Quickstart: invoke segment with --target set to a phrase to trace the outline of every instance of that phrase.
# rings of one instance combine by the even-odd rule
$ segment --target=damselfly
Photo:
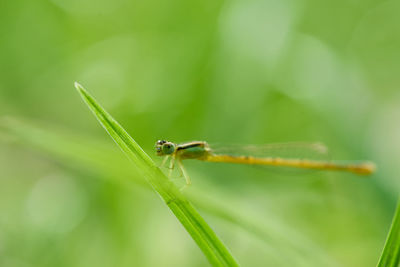
[[[165,156],[162,165],[165,165],[166,161],[170,158],[169,170],[170,169],[169,175],[170,177],[176,161],[188,185],[192,183],[182,163],[182,160],[189,159],[194,159],[211,162],[218,162],[257,165],[262,165],[277,166],[293,168],[321,170],[342,171],[354,173],[360,175],[368,175],[373,173],[376,168],[374,163],[367,161],[358,162],[338,161],[323,160],[291,157],[283,157],[257,154],[257,148],[245,149],[240,149],[233,147],[233,153],[223,152],[219,152],[211,147],[204,141],[195,141],[178,144],[163,140],[156,141],[155,149],[158,156]],[[322,144],[318,143],[304,145],[316,150],[324,150],[325,148]],[[266,150],[260,146],[260,151],[268,153],[268,149]],[[276,146],[284,149],[285,144]],[[242,152],[238,152],[234,150],[239,150]]]

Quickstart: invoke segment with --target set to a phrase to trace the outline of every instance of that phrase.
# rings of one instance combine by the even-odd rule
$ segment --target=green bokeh
[[[340,173],[281,173],[266,169],[188,161],[186,165],[194,184],[186,192],[197,195],[199,210],[243,266],[321,266],[321,260],[333,266],[375,266],[384,243],[400,187],[398,172],[400,153],[400,3],[396,1],[359,0],[345,1],[294,1],[290,0],[204,1],[98,1],[26,0],[0,2],[0,114],[38,128],[65,141],[65,145],[46,149],[0,131],[0,266],[206,266],[206,260],[189,236],[159,199],[140,182],[130,183],[129,172],[119,170],[127,162],[81,101],[73,86],[74,81],[78,81],[89,90],[151,156],[160,163],[153,151],[154,141],[163,138],[174,141],[206,140],[210,143],[256,144],[296,141],[319,141],[328,145],[334,159],[368,159],[377,163],[379,172],[367,179]],[[267,233],[278,233],[284,240],[267,242],[251,226],[241,227],[249,220],[255,222]],[[229,219],[221,211],[213,212],[203,200],[220,205],[238,214],[236,220]],[[290,247],[292,237],[309,249],[295,253]],[[26,135],[44,145],[49,140],[28,131]],[[95,164],[78,164],[86,151]],[[83,150],[74,158],[75,149],[68,142],[76,143]],[[110,151],[111,158],[99,155],[103,150]],[[100,163],[115,171],[103,172]]]

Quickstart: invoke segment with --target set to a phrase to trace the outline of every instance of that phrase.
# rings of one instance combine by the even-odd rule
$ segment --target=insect
[[[155,149],[158,156],[166,156],[161,165],[164,166],[170,157],[169,172],[170,177],[176,161],[186,181],[186,185],[190,185],[191,181],[182,163],[182,160],[190,159],[194,159],[203,161],[214,162],[232,163],[254,165],[262,165],[277,166],[304,169],[342,171],[349,172],[361,175],[368,175],[373,173],[376,168],[374,163],[368,161],[358,162],[343,162],[324,160],[317,160],[304,158],[269,156],[255,156],[257,150],[263,152],[264,149],[267,154],[268,150],[260,146],[259,149],[253,147],[250,149],[232,148],[233,152],[238,149],[239,153],[219,152],[211,148],[207,142],[203,141],[195,141],[178,144],[163,140],[156,141]],[[301,145],[316,150],[326,150],[325,146],[319,143],[305,144]],[[282,144],[277,147],[283,149],[291,144]]]

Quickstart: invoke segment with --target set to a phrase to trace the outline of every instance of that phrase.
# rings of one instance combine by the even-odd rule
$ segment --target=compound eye
[[[174,152],[175,148],[175,146],[171,143],[167,143],[162,146],[162,150],[164,154],[172,154]]]

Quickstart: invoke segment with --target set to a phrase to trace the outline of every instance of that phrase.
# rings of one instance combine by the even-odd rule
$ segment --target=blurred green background
[[[160,163],[153,151],[154,141],[162,138],[174,141],[206,140],[211,143],[257,144],[296,141],[319,141],[328,145],[334,159],[369,159],[377,163],[379,171],[368,179],[341,173],[282,173],[251,167],[187,161],[186,165],[194,184],[185,192],[243,266],[376,266],[393,214],[400,185],[398,170],[400,151],[400,2],[371,0],[329,1],[304,0],[196,1],[170,0],[130,1],[50,0],[26,1],[0,2],[0,111],[2,118],[0,137],[0,266],[208,266],[207,261],[191,238],[156,195],[145,184],[87,109],[72,86],[76,80],[89,90],[151,156]]]

